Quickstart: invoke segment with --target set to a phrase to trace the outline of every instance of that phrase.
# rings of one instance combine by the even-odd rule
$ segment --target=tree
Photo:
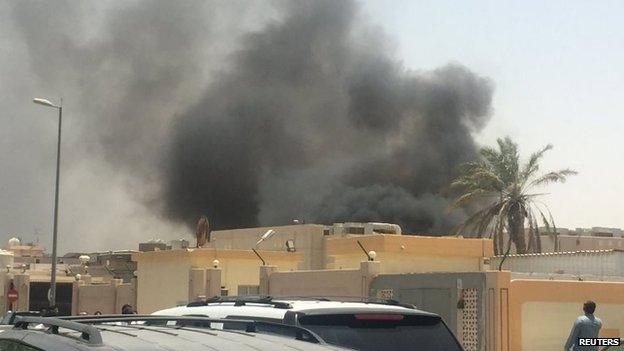
[[[484,147],[480,149],[481,160],[462,164],[459,168],[459,176],[451,183],[451,187],[459,191],[459,195],[449,208],[454,209],[470,204],[476,205],[477,210],[457,228],[458,234],[472,229],[481,237],[485,235],[494,238],[495,255],[500,255],[503,251],[504,232],[509,234],[506,251],[508,253],[513,242],[517,253],[541,252],[541,243],[538,223],[542,222],[549,234],[556,235],[556,227],[551,213],[547,206],[537,199],[544,193],[536,193],[535,188],[552,183],[565,182],[568,176],[576,174],[574,170],[566,169],[538,174],[540,161],[545,153],[553,148],[550,144],[530,156],[526,163],[521,164],[517,144],[508,137],[497,140],[498,148]],[[528,245],[525,239],[525,226],[528,226]]]

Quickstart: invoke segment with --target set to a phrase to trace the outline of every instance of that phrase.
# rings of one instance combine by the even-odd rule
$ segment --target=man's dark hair
[[[595,310],[596,306],[596,303],[592,301],[588,301],[584,303],[583,308],[584,312],[587,314],[593,314]]]
[[[47,316],[49,317],[53,317],[58,316],[59,312],[59,309],[57,305],[52,305],[47,308]]]
[[[126,304],[122,306],[122,314],[134,314],[134,311],[131,305],[127,304]]]
[[[47,307],[42,307],[40,310],[40,316],[43,317],[48,317],[49,315],[49,311]]]

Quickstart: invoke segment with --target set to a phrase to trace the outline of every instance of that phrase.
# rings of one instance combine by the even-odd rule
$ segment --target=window
[[[0,340],[0,351],[40,351],[40,349],[32,347],[17,341],[13,340],[2,339],[4,340]]]
[[[348,235],[349,234],[364,234],[365,232],[364,227],[348,227],[346,231]]]
[[[238,287],[238,291],[237,295],[239,296],[252,295],[259,295],[259,286],[257,285],[239,285]]]
[[[306,328],[316,333],[328,343],[364,351],[388,350],[399,351],[408,351],[415,350],[416,344],[419,351],[462,351],[457,341],[439,317],[435,316],[404,315],[396,314],[348,314],[322,315],[302,315],[298,320],[302,327]]]

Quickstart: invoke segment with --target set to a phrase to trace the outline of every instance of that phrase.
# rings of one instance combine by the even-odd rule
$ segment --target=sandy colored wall
[[[379,262],[361,262],[359,269],[331,270],[307,271],[281,272],[274,272],[269,275],[268,290],[268,294],[275,296],[337,296],[352,297],[369,296],[370,286],[375,276],[379,275]]]
[[[610,336],[624,337],[624,282],[603,282],[559,281],[519,279],[511,281],[509,298],[510,314],[510,324],[511,350],[516,351],[542,350],[546,351],[555,350],[561,350],[568,336],[575,318],[582,314],[582,304],[587,300],[594,300],[597,304],[596,315],[603,320],[603,329]]]
[[[390,252],[408,254],[422,254],[440,256],[492,257],[493,253],[492,240],[488,239],[470,239],[458,237],[438,237],[406,235],[356,235],[347,237],[328,237],[326,245],[328,254],[333,255],[349,253],[362,252],[357,244],[357,240],[361,242],[367,250],[374,250],[378,252]]]
[[[334,269],[357,268],[365,256],[358,244],[359,240],[366,249],[377,253],[376,260],[382,262],[381,273],[441,272],[466,272],[483,270],[483,258],[493,256],[492,240],[486,239],[468,239],[453,237],[433,237],[397,235],[371,235],[369,236],[356,236],[341,238],[326,238],[326,268]]]
[[[558,237],[559,247],[558,251],[563,252],[569,251],[590,250],[615,249],[624,249],[624,238],[614,237],[609,238],[603,237],[582,236],[560,235]],[[554,237],[544,235],[541,236],[542,244],[542,252],[554,252]]]
[[[359,270],[350,269],[348,270],[331,270],[319,271],[289,272],[279,273],[271,275],[269,286],[269,294],[273,296],[362,296],[361,282],[362,278]]]
[[[116,289],[115,306],[115,311],[121,312],[123,304],[130,304],[135,310],[137,305],[136,294],[136,280],[128,284],[119,284]]]
[[[135,287],[133,283],[122,284],[120,280],[114,280],[109,284],[83,285],[77,285],[77,289],[73,303],[74,307],[72,309],[75,313],[86,312],[89,314],[99,311],[105,314],[116,314],[121,313],[121,309],[124,304],[128,304],[136,308],[136,302]]]
[[[574,321],[581,313],[582,302],[528,302],[522,305],[522,317],[523,323],[521,328],[522,340],[521,350],[560,350],[567,339]],[[600,303],[595,314],[603,321],[604,329],[617,329],[619,336],[624,335],[624,303],[618,304]],[[531,321],[540,320],[539,324]],[[556,328],[549,327],[547,326],[556,326]]]
[[[471,272],[481,270],[481,258],[465,257],[457,257],[421,256],[383,252],[377,253],[376,261],[381,262],[381,273],[411,273],[434,272]],[[353,269],[358,267],[360,262],[366,257],[361,253],[359,254],[347,254],[334,256],[328,263],[328,269]]]
[[[100,311],[104,314],[109,314],[120,313],[120,311],[115,310],[115,299],[116,291],[115,286],[109,285],[93,285],[89,286],[79,286],[78,293],[77,309],[78,313],[83,312],[87,312],[88,314],[92,314],[96,311]]]
[[[296,225],[252,228],[213,231],[211,234],[211,242],[209,246],[219,249],[236,250],[248,250],[254,247],[260,236],[270,229],[276,230],[276,234],[269,239],[261,243],[258,248],[261,250],[280,251],[286,251],[286,240],[293,240],[297,251],[303,254],[303,259],[300,264],[299,269],[322,269],[324,266],[324,238],[322,225],[307,224],[305,225]]]
[[[183,250],[156,251],[135,254],[133,258],[137,263],[137,307],[139,313],[150,313],[157,310],[175,306],[181,303],[186,303],[189,298],[189,272],[191,268],[207,268],[213,265],[213,260],[219,260],[219,265],[222,271],[221,282],[229,291],[229,295],[236,295],[238,285],[259,285],[259,269],[261,262],[251,251],[237,250],[198,249],[189,251]],[[297,268],[303,257],[300,253],[294,253],[267,251],[261,251],[261,254],[268,264],[276,265],[281,270],[293,270]]]

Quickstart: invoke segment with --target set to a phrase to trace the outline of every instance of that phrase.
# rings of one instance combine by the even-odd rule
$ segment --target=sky
[[[451,63],[459,63],[478,75],[488,77],[494,85],[493,110],[488,125],[474,136],[480,145],[493,145],[498,137],[510,136],[517,142],[525,156],[549,143],[555,145],[543,161],[543,170],[570,168],[580,172],[566,183],[549,186],[543,199],[549,206],[559,227],[624,227],[621,202],[624,197],[624,186],[620,179],[624,165],[619,138],[624,130],[622,92],[624,52],[624,24],[621,20],[624,1],[418,1],[362,0],[362,10],[368,21],[385,31],[388,45],[407,69],[426,72]],[[67,105],[64,129],[64,164],[72,164],[63,172],[60,225],[73,244],[61,243],[60,251],[96,248],[129,248],[120,244],[124,239],[133,242],[155,237],[191,237],[186,227],[168,222],[144,206],[141,192],[152,185],[148,182],[137,187],[133,175],[114,171],[104,159],[88,156],[99,153],[100,144],[81,133],[85,123],[79,105],[88,105],[106,118],[106,100],[76,101],[76,85],[61,92],[58,87],[43,83],[41,76],[56,74],[47,68],[63,66],[71,76],[71,65],[53,60],[46,68],[46,57],[30,61],[27,46],[12,23],[11,1],[0,3],[0,92],[3,98],[0,104],[0,190],[0,241],[15,235],[47,244],[51,226],[54,189],[55,124],[54,111],[30,103],[30,97],[41,96],[56,100],[63,94]],[[122,2],[83,3],[66,15],[41,17],[68,31],[81,31],[85,42],[96,36],[104,20],[98,9]],[[238,1],[231,9],[241,22],[218,23],[218,34],[237,33],[258,27],[274,14],[259,2]],[[212,63],[221,61],[231,42],[223,41],[209,47],[211,52],[192,53]],[[208,84],[199,78],[209,74],[193,69],[186,73],[187,83],[183,88],[199,92]],[[153,113],[174,115],[176,108],[165,95],[157,104],[142,106]],[[119,28],[129,27],[140,35],[141,23],[134,23],[132,17],[120,18]],[[120,240],[112,241],[100,233],[114,233]],[[92,17],[73,20],[82,11]],[[25,12],[24,23],[37,23]],[[74,75],[67,80],[73,83],[85,78]],[[71,148],[81,139],[83,149]],[[226,9],[221,21],[232,16]],[[96,60],[86,55],[76,60]],[[124,58],[111,56],[110,63]],[[193,9],[180,9],[183,15]],[[49,49],[44,40],[42,52]],[[53,36],[52,41],[64,39]]]
[[[624,184],[621,180],[624,169],[624,156],[620,142],[624,127],[624,103],[621,86],[624,79],[624,23],[621,19],[624,3],[619,1],[365,1],[365,8],[370,17],[381,26],[393,39],[405,66],[417,70],[437,67],[447,62],[460,62],[477,73],[491,78],[495,85],[492,117],[488,126],[475,137],[482,145],[493,145],[497,137],[510,136],[517,142],[525,156],[549,143],[555,147],[543,160],[543,170],[569,168],[580,172],[566,183],[549,186],[543,201],[549,205],[558,226],[571,228],[599,226],[608,227],[624,227]]]

